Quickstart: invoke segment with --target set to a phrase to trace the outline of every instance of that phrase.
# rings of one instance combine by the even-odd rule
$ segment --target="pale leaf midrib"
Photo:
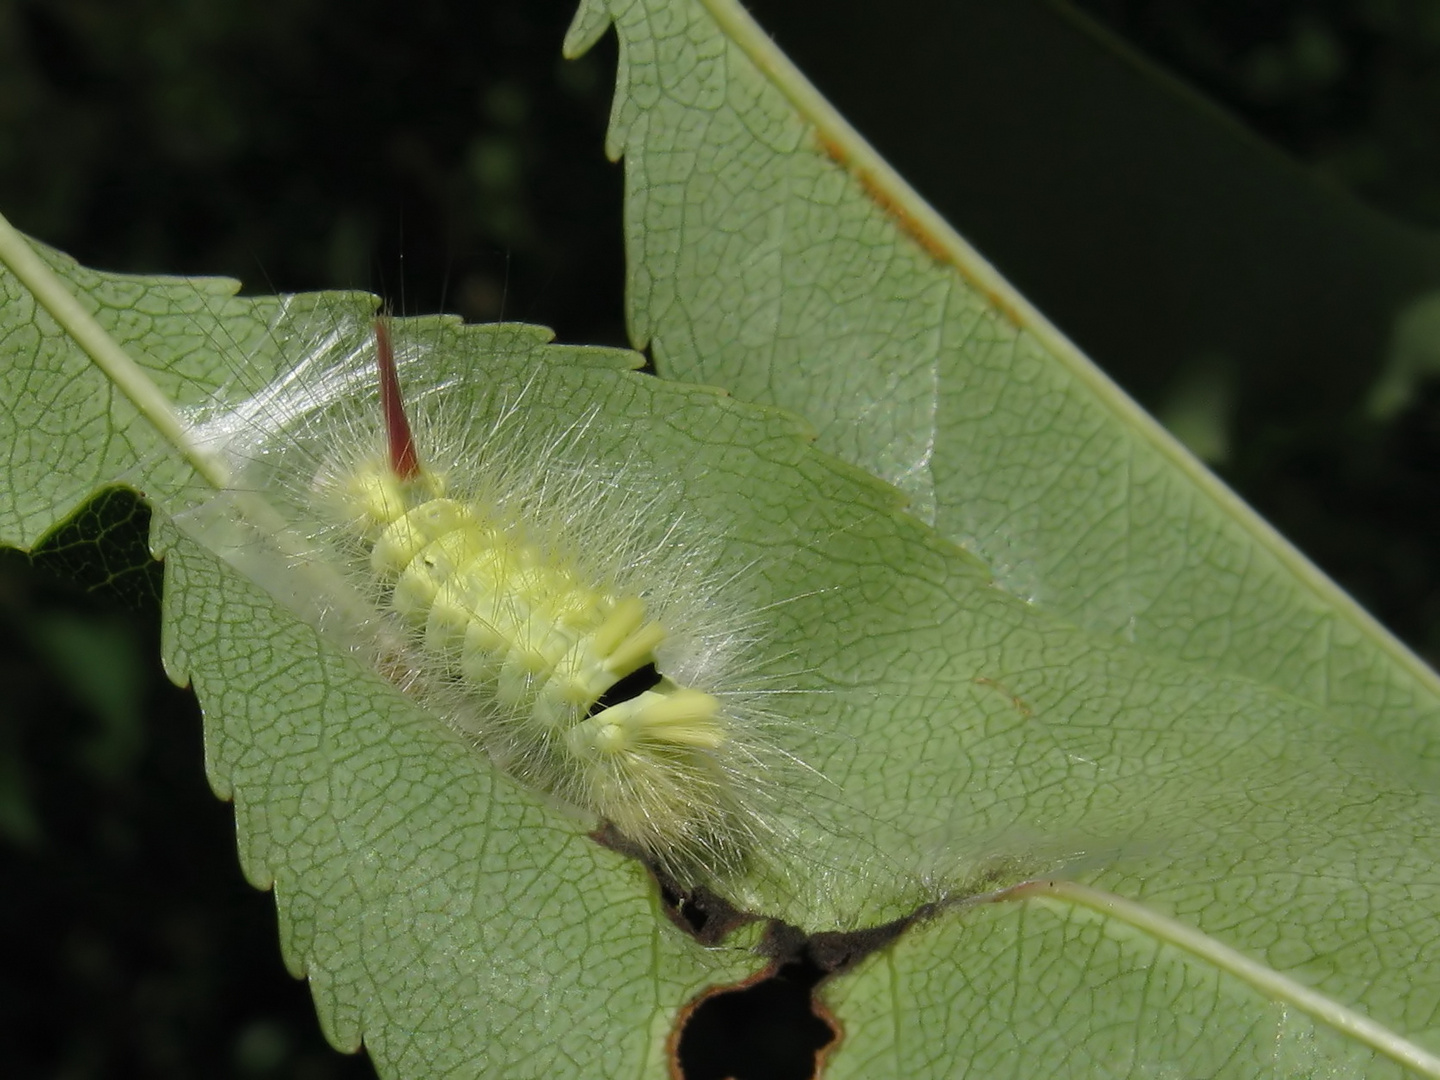
[[[993,900],[1032,900],[1055,908],[1078,910],[1128,926],[1160,942],[1182,950],[1236,978],[1270,1000],[1288,1004],[1321,1023],[1422,1074],[1440,1080],[1440,1057],[1427,1051],[1405,1037],[1356,1010],[1253,959],[1197,929],[1170,918],[1142,904],[1078,882],[1057,879],[1031,881],[994,895]]]

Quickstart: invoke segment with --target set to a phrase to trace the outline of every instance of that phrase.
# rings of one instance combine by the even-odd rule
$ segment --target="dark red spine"
[[[382,409],[387,433],[391,468],[397,477],[403,480],[413,479],[419,474],[420,468],[410,425],[404,408],[389,330],[388,320],[378,317],[374,324],[377,360]]]

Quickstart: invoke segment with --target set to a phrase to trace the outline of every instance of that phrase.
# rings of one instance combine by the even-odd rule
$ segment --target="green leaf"
[[[1440,726],[1440,684],[1433,673],[1303,558],[1114,385],[917,196],[807,82],[734,0],[585,0],[566,42],[572,56],[588,47],[612,20],[620,36],[620,69],[607,150],[625,158],[629,317],[633,341],[650,347],[661,374],[724,386],[742,398],[789,408],[815,425],[822,447],[896,484],[911,497],[913,512],[988,562],[1001,586],[1067,618],[1162,654],[1262,681],[1382,733],[1399,752],[1435,757]]]

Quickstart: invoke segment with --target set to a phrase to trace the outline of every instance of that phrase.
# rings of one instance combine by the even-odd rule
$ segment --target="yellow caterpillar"
[[[388,330],[381,320],[375,330],[386,447],[364,447],[328,461],[315,482],[323,504],[366,565],[377,604],[400,622],[410,643],[405,681],[468,733],[512,776],[606,820],[664,870],[683,879],[732,874],[746,865],[761,822],[737,795],[737,784],[751,784],[755,755],[734,738],[732,719],[718,694],[671,676],[663,659],[677,634],[637,585],[604,572],[579,550],[585,523],[568,514],[567,528],[545,527],[543,502],[576,487],[564,477],[530,478],[530,496],[515,496],[505,476],[457,488],[448,471],[423,462],[401,399]],[[535,469],[554,468],[543,452]]]

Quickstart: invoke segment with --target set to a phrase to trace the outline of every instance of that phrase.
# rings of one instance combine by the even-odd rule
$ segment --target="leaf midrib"
[[[1249,957],[1201,931],[1166,916],[1145,905],[1078,882],[1057,879],[1030,881],[998,893],[989,900],[1029,900],[1054,909],[1084,912],[1141,932],[1159,943],[1176,947],[1241,980],[1267,999],[1293,1006],[1321,1023],[1428,1077],[1440,1077],[1440,1057],[1427,1051],[1409,1039],[1330,996],[1317,991]]]

